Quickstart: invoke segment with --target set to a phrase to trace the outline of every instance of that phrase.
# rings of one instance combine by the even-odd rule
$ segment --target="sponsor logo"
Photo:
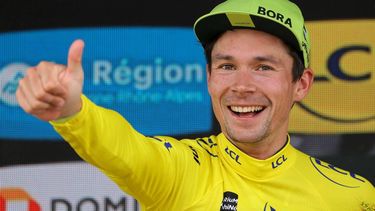
[[[293,108],[291,118],[289,131],[293,132],[302,133],[342,133],[375,132],[375,98],[372,96],[375,91],[375,79],[374,75],[375,69],[375,45],[373,41],[375,34],[375,20],[347,20],[345,21],[323,21],[307,22],[306,26],[310,32],[312,40],[311,68],[314,70],[315,74],[314,84],[308,96]]]
[[[0,101],[4,103],[9,106],[18,106],[18,103],[15,95],[18,85],[19,80],[23,78],[25,74],[26,71],[30,66],[24,63],[12,63],[7,65],[0,70]]]
[[[101,200],[93,197],[86,197],[73,201],[66,198],[52,198],[49,205],[51,211],[100,211],[98,210],[115,211],[131,210],[138,211],[138,204],[133,198],[125,197],[120,197],[118,201],[111,199],[113,198],[105,197]],[[30,196],[27,192],[20,188],[0,188],[0,211],[41,211],[45,209],[34,199]]]
[[[279,22],[284,23],[282,24],[287,25],[291,28],[292,28],[292,21],[289,17],[285,17],[283,14],[276,12],[272,10],[269,10],[263,7],[259,6],[258,9],[258,14],[268,16],[270,18],[277,20]]]
[[[226,146],[225,151],[231,158],[232,159],[237,162],[237,163],[241,165],[240,160],[239,162],[240,156],[235,153],[235,152],[230,149],[229,148],[228,146],[227,148]]]
[[[285,156],[286,155],[283,155],[278,158],[277,159],[277,160],[272,162],[272,168],[274,169],[283,164],[287,159]]]
[[[113,67],[113,62],[106,60],[97,60],[93,62],[93,69],[92,82],[94,86],[111,85],[125,86],[133,88],[137,90],[147,90],[156,85],[169,85],[185,83],[186,84],[204,83],[204,69],[201,64],[195,63],[188,63],[184,64],[174,63],[165,64],[162,58],[158,57],[158,58],[151,59],[152,63],[138,64],[133,64],[133,67],[127,57],[122,59],[117,67]]]
[[[40,206],[27,192],[20,188],[0,188],[0,211],[16,211],[14,210],[21,211],[41,211],[41,207]]]
[[[366,70],[363,74],[359,73],[355,75],[345,72],[340,65],[341,61],[346,54],[350,54],[356,52],[370,54],[371,50],[369,46],[364,46],[355,45],[351,46],[345,46],[341,48],[337,49],[331,54],[327,60],[327,66],[329,74],[336,79],[341,81],[350,83],[351,82],[363,82],[371,80],[372,73]],[[325,120],[340,123],[359,123],[369,121],[375,119],[375,114],[368,113],[370,114],[368,116],[347,118],[341,114],[336,116],[329,114],[324,114],[324,112],[320,112],[319,109],[314,109],[303,103],[297,104],[303,109],[309,113],[318,117]],[[316,77],[316,83],[330,83],[331,79],[329,77],[322,75]]]
[[[319,173],[327,179],[332,182],[338,185],[349,188],[358,188],[360,184],[365,182],[365,180],[364,179],[354,173],[347,171],[341,169],[336,167],[331,164],[326,163],[316,158],[310,157],[310,160],[312,164]]]
[[[137,210],[138,206],[135,199],[128,195],[123,193],[113,182],[97,169],[90,165],[84,162],[68,163],[19,166],[10,167],[4,169],[0,168],[0,179],[1,183],[0,190],[0,211],[122,211],[126,210],[130,211]],[[18,187],[13,184],[18,182]]]
[[[220,211],[236,211],[237,209],[238,199],[238,195],[235,193],[227,191],[228,192],[224,192],[223,197],[223,198],[221,206]]]
[[[103,198],[103,201],[100,201],[95,198],[86,197],[80,199],[76,202],[71,201],[67,199],[61,198],[55,198],[51,200],[51,211],[98,211],[102,210],[109,211],[122,211],[126,210],[131,211],[138,211],[138,205],[134,199],[130,199],[125,197],[121,197],[118,201],[113,201],[113,199],[106,197]],[[133,203],[134,207],[133,205],[130,210],[129,208],[128,203]]]

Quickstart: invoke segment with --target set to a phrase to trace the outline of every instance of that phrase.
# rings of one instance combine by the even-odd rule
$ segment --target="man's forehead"
[[[280,38],[269,33],[258,30],[252,29],[247,29],[238,28],[234,29],[228,30],[219,35],[218,40],[225,38],[228,39],[233,39],[233,40],[242,38],[255,39],[273,40],[275,42],[284,43]]]
[[[226,32],[221,35],[215,43],[212,50],[211,57],[213,59],[222,59],[229,60],[239,56],[248,56],[260,61],[264,61],[279,62],[280,57],[284,57],[280,54],[289,54],[289,49],[285,43],[280,39],[274,36],[264,32],[248,29],[234,29]]]

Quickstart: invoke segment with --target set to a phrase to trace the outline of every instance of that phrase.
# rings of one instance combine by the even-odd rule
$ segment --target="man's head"
[[[296,6],[286,0],[228,0],[218,6],[210,13],[198,19],[195,25],[195,32],[205,49],[208,59],[207,76],[209,92],[211,96],[214,112],[224,134],[236,145],[246,152],[246,145],[257,143],[264,140],[280,140],[284,143],[288,125],[289,113],[291,108],[295,102],[302,100],[309,90],[313,76],[312,72],[308,67],[309,63],[308,59],[309,45],[307,33],[303,24],[303,18]],[[292,75],[292,69],[297,70]]]

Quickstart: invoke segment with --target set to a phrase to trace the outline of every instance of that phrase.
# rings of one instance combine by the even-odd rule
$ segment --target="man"
[[[290,111],[294,103],[303,99],[308,92],[313,80],[313,73],[309,66],[309,39],[301,12],[297,6],[286,0],[228,0],[197,21],[194,27],[197,36],[205,49],[207,64],[207,81],[214,112],[220,124],[222,133],[208,137],[191,140],[176,140],[170,137],[146,137],[134,130],[128,122],[116,112],[98,106],[82,95],[83,73],[81,62],[84,42],[78,39],[70,47],[67,66],[46,62],[42,62],[27,71],[27,76],[20,82],[17,97],[22,108],[27,112],[45,121],[50,121],[53,126],[84,160],[97,166],[123,190],[136,198],[141,204],[143,210],[310,210],[374,210],[375,202],[375,192],[373,186],[361,176],[343,170],[302,153],[291,146],[287,130]]]

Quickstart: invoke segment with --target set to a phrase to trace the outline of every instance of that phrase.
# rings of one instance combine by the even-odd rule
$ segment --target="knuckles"
[[[44,61],[40,61],[37,66],[34,67],[39,74],[45,74],[42,72],[47,72],[49,73],[54,72],[58,73],[66,69],[66,66],[61,64],[57,64],[53,62]],[[34,68],[29,68],[32,69]]]
[[[45,61],[41,61],[41,63],[40,61],[36,67],[38,70],[44,69],[48,69],[52,67],[55,63]]]

